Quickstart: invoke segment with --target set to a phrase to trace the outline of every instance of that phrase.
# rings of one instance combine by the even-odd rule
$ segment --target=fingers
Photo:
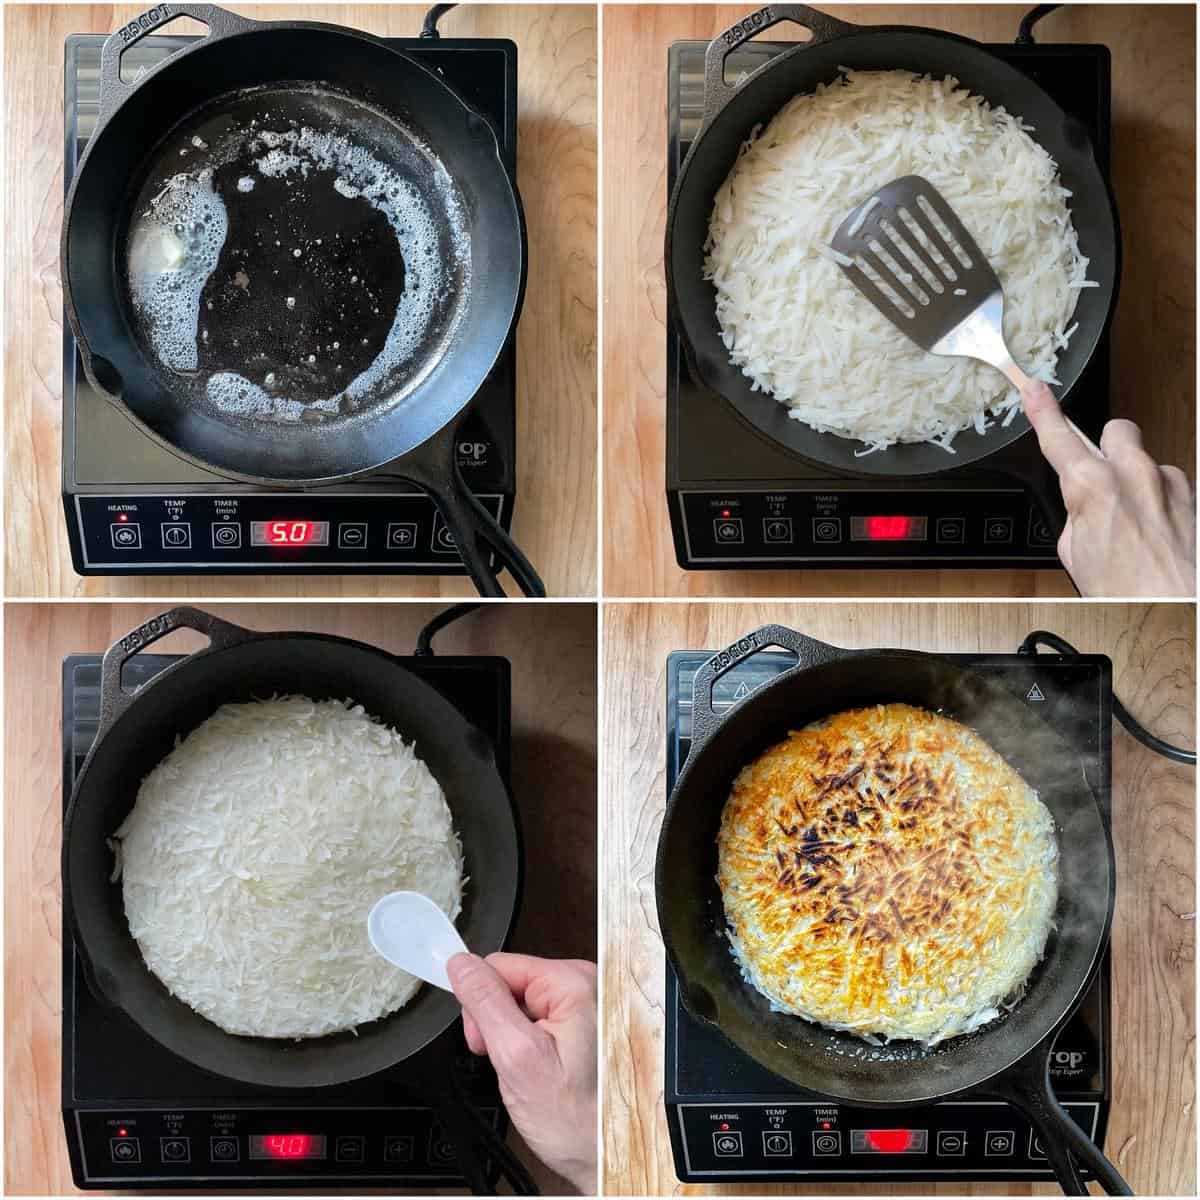
[[[1192,487],[1185,472],[1178,467],[1167,465],[1159,468],[1163,481],[1164,489],[1171,507],[1181,506],[1190,513],[1192,506]]]
[[[468,1048],[472,1054],[479,1056],[486,1054],[486,1045],[477,1024],[471,1016],[464,1009],[462,1016],[464,1035]]]
[[[502,977],[533,1020],[543,1020],[551,1017],[558,1004],[592,996],[595,989],[595,965],[584,961],[544,959],[512,953],[493,953],[486,960]]]
[[[1122,452],[1142,449],[1143,443],[1140,429],[1134,422],[1122,419],[1108,421],[1103,430],[1100,441],[1101,450],[1107,458],[1119,457]]]
[[[1032,380],[1022,391],[1024,411],[1036,433],[1042,453],[1061,478],[1069,469],[1086,461],[1096,461],[1093,454],[1072,428],[1048,386],[1039,380]]]
[[[505,979],[483,960],[473,955],[458,953],[447,962],[447,976],[464,1010],[464,1030],[469,1016],[486,1049],[491,1052],[495,1043],[506,1038],[525,1037],[531,1025]]]

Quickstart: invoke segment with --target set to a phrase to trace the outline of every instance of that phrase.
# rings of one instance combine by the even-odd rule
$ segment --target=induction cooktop
[[[1011,1105],[980,1090],[924,1107],[862,1108],[810,1092],[780,1078],[737,1049],[718,1030],[695,1019],[680,1002],[676,979],[668,964],[666,987],[665,1106],[676,1172],[681,1181],[714,1183],[813,1182],[1054,1182],[1043,1148],[1029,1121]],[[945,655],[999,682],[1042,715],[1075,751],[1103,814],[1111,823],[1111,662],[1103,656],[1013,655]],[[1050,1069],[1054,1090],[1068,1112],[1102,1148],[1111,1104],[1111,951],[1107,951],[1081,1006],[1054,1042]],[[667,794],[671,793],[690,748],[693,679],[713,652],[681,651],[670,654],[667,665]],[[713,686],[713,707],[719,715],[747,699],[756,689],[796,664],[790,653],[762,652],[727,671]]]
[[[464,571],[451,534],[429,496],[385,467],[336,485],[283,489],[236,482],[179,459],[140,431],[91,386],[85,375],[68,322],[64,318],[62,457],[64,506],[74,569],[81,575],[187,574],[460,574]],[[456,449],[458,465],[469,488],[507,530],[511,527],[516,487],[515,349],[511,339],[461,425]],[[509,39],[389,38],[386,43],[434,68],[474,108],[488,117],[497,132],[506,168],[515,181],[517,149],[517,48]],[[65,188],[96,125],[99,98],[98,71],[103,35],[73,35],[65,41]],[[147,36],[123,54],[121,71],[133,79],[194,38]]]
[[[508,1122],[489,1063],[467,1052],[459,1022],[419,1053],[380,1074],[346,1084],[311,1090],[275,1090],[237,1082],[207,1072],[169,1052],[127,1018],[103,1005],[87,987],[69,930],[63,922],[62,1101],[66,1138],[75,1185],[86,1189],[279,1188],[439,1188],[464,1186],[455,1144],[424,1096],[419,1080],[450,1062],[464,1093],[502,1135]],[[501,777],[510,783],[510,674],[507,659],[459,657],[406,657],[403,665],[437,690],[492,740]],[[63,663],[63,809],[99,726],[100,655],[71,655]],[[144,653],[129,659],[124,675],[127,688],[136,689],[179,657]]]
[[[1023,438],[989,460],[989,470],[978,465],[920,479],[850,477],[805,462],[781,445],[750,428],[732,408],[691,376],[672,322],[667,321],[667,494],[677,561],[686,569],[889,567],[919,568],[980,567],[1028,568],[1057,566],[1056,540],[1022,479],[1049,473],[1032,438]],[[1108,175],[1111,120],[1110,53],[1103,45],[997,44],[984,47],[1037,82],[1067,112],[1085,123],[1103,172]],[[668,58],[668,182],[671,189],[703,116],[704,41],[679,41],[670,46]],[[1106,334],[1075,387],[1072,417],[1096,440],[1109,412],[1109,342]],[[732,78],[755,70],[795,44],[754,40],[728,54],[727,73]]]

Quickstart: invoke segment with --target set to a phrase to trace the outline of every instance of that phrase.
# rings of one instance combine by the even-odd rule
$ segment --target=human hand
[[[597,1192],[597,973],[594,963],[574,960],[550,960],[516,954],[496,953],[484,958],[459,953],[447,962],[447,975],[463,1009],[464,1033],[471,1052],[488,1057],[497,1073],[502,1098],[513,1123],[537,1157],[587,1195]]]
[[[1175,466],[1159,466],[1143,449],[1139,426],[1125,419],[1106,423],[1100,441],[1100,456],[1074,431],[1049,388],[1039,380],[1022,389],[1023,406],[1044,455],[1057,473],[1068,517],[1057,547],[1060,558],[1082,594],[1090,597],[1145,596],[1191,596],[1195,594],[1195,505],[1191,487],[1185,473]]]

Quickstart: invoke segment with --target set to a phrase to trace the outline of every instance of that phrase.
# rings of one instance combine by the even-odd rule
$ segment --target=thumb
[[[525,1034],[529,1031],[530,1022],[517,1003],[508,985],[499,973],[482,959],[471,954],[458,954],[449,959],[446,966],[448,978],[465,1012],[474,1022],[486,1045],[491,1045],[513,1033]]]

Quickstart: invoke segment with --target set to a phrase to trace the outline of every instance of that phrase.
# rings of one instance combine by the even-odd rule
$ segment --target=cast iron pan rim
[[[151,79],[190,55],[218,48],[237,39],[278,32],[311,31],[361,42],[383,50],[429,77],[461,108],[466,118],[476,120],[488,130],[492,152],[516,215],[519,239],[516,249],[520,260],[520,278],[508,324],[508,334],[496,348],[484,379],[490,375],[511,341],[524,304],[528,269],[528,238],[523,204],[517,184],[503,161],[499,139],[491,122],[466,102],[456,89],[410,54],[389,45],[384,39],[361,30],[324,22],[300,21],[254,21],[253,27],[220,36],[214,45],[205,35],[149,70],[100,120],[77,163],[65,203],[59,250],[64,310],[90,379],[93,373],[93,355],[74,302],[68,251],[76,192],[93,152],[101,149],[105,135],[129,97]],[[372,466],[320,476],[289,476],[253,475],[217,465],[174,443],[144,422],[121,398],[100,387],[100,391],[140,431],[164,450],[196,468],[235,481],[292,489],[324,486],[344,482],[402,462],[414,456],[465,414],[476,396],[467,397],[454,415],[438,430],[398,458]],[[109,269],[117,270],[114,257]],[[383,110],[394,121],[395,115]],[[237,18],[251,23],[252,18]]]
[[[668,312],[690,371],[704,389],[718,396],[734,413],[741,424],[768,445],[801,461],[841,475],[866,476],[873,478],[933,478],[959,468],[952,455],[945,455],[950,461],[941,467],[900,472],[873,470],[868,461],[860,471],[849,472],[803,454],[768,434],[742,413],[739,405],[710,387],[706,372],[700,368],[695,346],[677,305],[674,261],[675,211],[697,152],[709,132],[728,117],[734,101],[741,92],[738,88],[717,112],[700,126],[679,169],[668,206],[664,261],[667,290]],[[1119,296],[1123,262],[1121,227],[1111,179],[1102,169],[1090,136],[1086,144],[1087,157],[1102,185],[1114,231],[1111,297],[1104,317],[1072,382],[1059,393],[1059,402],[1066,406],[1080,378],[1086,373],[1113,324]],[[1019,66],[1001,60],[983,43],[953,32],[916,25],[853,25],[847,31],[823,40],[820,45],[849,43],[863,36],[883,34],[918,35],[947,41],[990,57],[998,67],[1007,68],[1038,90],[1060,120],[1069,119],[1059,103]],[[768,72],[781,67],[796,54],[808,49],[808,42],[799,42],[756,70],[741,87],[752,86]],[[1005,446],[1028,439],[1034,431],[1022,413],[1014,420],[1020,432]],[[986,470],[988,457],[1005,447],[1000,446],[964,465]],[[784,404],[770,392],[759,394],[778,405]],[[843,438],[837,433],[823,435],[850,443],[859,439]]]
[[[843,1089],[823,1088],[822,1095],[868,1108],[911,1107],[971,1092],[987,1090],[987,1083],[1043,1051],[1075,1013],[1082,997],[1095,978],[1110,940],[1115,907],[1115,850],[1109,824],[1102,819],[1109,882],[1105,915],[1097,936],[1090,963],[1073,995],[1062,1007],[1062,1011],[1035,1044],[1016,1048],[1007,1062],[974,1083],[950,1092],[926,1089],[915,1097],[882,1100],[864,1099],[850,1087]],[[694,766],[697,770],[704,751],[725,726],[728,714],[721,717],[697,753],[690,752],[669,798],[660,829],[665,828],[679,802]],[[955,670],[971,673],[970,668],[946,659],[944,655],[923,651],[883,648],[879,649],[846,649],[833,662],[865,657],[879,657],[918,660],[938,659]],[[665,919],[666,867],[665,843],[660,835],[655,867],[655,893],[660,935],[667,924]],[[738,712],[743,712],[776,687],[811,670],[831,665],[826,662],[807,665],[798,664],[758,688]],[[662,937],[670,968],[675,973],[680,1003],[690,1013],[686,998],[688,976],[677,955],[671,938]],[[722,1024],[697,1017],[708,1028],[714,1029],[733,1050],[754,1059],[727,1034]],[[1005,1016],[964,1037],[975,1039],[1005,1029]],[[819,1033],[827,1031],[819,1024],[799,1017],[793,1018]],[[1030,976],[1043,969],[1049,960],[1043,953]],[[919,1067],[936,1058],[936,1053],[912,1061]],[[774,1075],[779,1074],[765,1064],[759,1064]],[[1096,805],[1096,796],[1089,785],[1088,791]]]

